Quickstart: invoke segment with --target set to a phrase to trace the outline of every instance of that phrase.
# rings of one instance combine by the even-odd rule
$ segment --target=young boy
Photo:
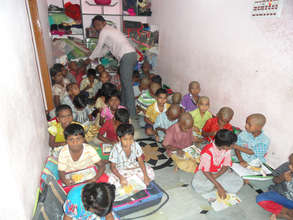
[[[182,94],[179,92],[175,92],[172,96],[172,104],[176,104],[180,105],[182,97]]]
[[[139,177],[148,186],[150,182],[154,179],[154,170],[150,167],[145,165],[142,156],[143,152],[139,144],[134,141],[134,127],[130,124],[120,124],[117,129],[117,134],[119,139],[119,143],[114,146],[110,154],[109,160],[111,163],[110,167],[112,172],[109,175],[109,182],[117,187],[115,188],[126,186],[128,185],[128,178],[135,176]]]
[[[243,185],[243,179],[234,172],[229,169],[232,165],[231,154],[231,150],[237,140],[237,136],[233,132],[226,129],[221,129],[216,133],[215,137],[215,141],[205,146],[201,152],[200,163],[196,170],[195,174],[192,181],[192,186],[195,191],[201,194],[207,193],[212,191],[215,187],[217,191],[220,198],[225,199],[226,197],[226,192],[231,193],[237,193]]]
[[[150,79],[153,75],[151,72],[150,74],[151,66],[148,61],[145,61],[142,66],[141,79],[145,78],[149,78]]]
[[[229,123],[232,119],[234,114],[233,110],[229,107],[222,107],[219,111],[217,115],[217,117],[208,119],[202,129],[202,136],[206,138],[208,140],[213,140],[215,135],[219,129],[227,129],[232,131],[232,125]]]
[[[198,108],[193,111],[190,112],[194,120],[194,124],[193,129],[198,135],[201,135],[202,128],[203,128],[205,124],[208,119],[212,118],[212,114],[208,111],[209,109],[210,104],[209,102],[209,98],[205,96],[201,96],[198,101]]]
[[[61,184],[63,183],[66,186],[71,186],[77,184],[73,178],[69,179],[65,177],[66,173],[85,169],[89,168],[95,165],[97,169],[96,175],[87,182],[108,182],[108,176],[104,174],[105,168],[104,164],[100,158],[96,150],[90,145],[84,143],[84,139],[85,135],[84,130],[82,126],[77,124],[71,124],[65,128],[64,133],[67,145],[64,146],[60,152],[58,159],[58,171],[60,179],[58,182]],[[66,190],[69,191],[68,187]]]
[[[141,94],[145,93],[149,90],[151,82],[149,78],[143,78],[139,84],[138,85],[134,85],[133,87],[135,99],[138,99]]]
[[[77,96],[80,92],[80,90],[77,84],[78,83],[70,83],[66,88],[68,95],[64,96],[63,100],[62,98],[61,100],[61,104],[65,105],[69,105],[70,106],[73,113],[73,117],[74,116],[75,108],[73,104],[73,100],[75,96]]]
[[[72,61],[68,63],[68,67],[69,71],[75,78],[77,84],[80,85],[80,83],[82,79],[83,74],[79,69],[78,65],[76,61]]]
[[[160,114],[158,116],[153,126],[156,132],[156,140],[160,142],[163,141],[166,133],[166,130],[177,122],[181,112],[180,106],[172,104],[167,111]]]
[[[195,110],[197,108],[197,104],[199,97],[200,90],[200,86],[199,82],[195,81],[192,81],[189,85],[189,93],[183,96],[181,103],[181,105],[186,112],[189,112]]]
[[[93,98],[101,87],[102,85],[102,83],[97,80],[96,77],[96,71],[93,69],[89,69],[87,73],[87,77],[82,80],[80,86],[80,90],[87,92],[88,92],[89,96],[89,98]]]
[[[105,71],[104,70],[101,74],[100,72],[100,80],[102,83],[103,84],[109,82],[110,82],[111,77],[109,73]]]
[[[163,112],[166,112],[170,106],[170,104],[166,103],[167,101],[167,92],[165,89],[159,88],[155,94],[156,98],[156,102],[151,105],[147,108],[144,120],[146,123],[146,129],[145,131],[147,135],[151,136],[156,134],[157,133],[153,130],[153,126],[155,122],[158,115]]]
[[[263,114],[257,113],[258,114],[253,114],[247,117],[246,122],[245,128],[246,130],[241,132],[238,137],[238,140],[236,144],[249,150],[250,150],[249,153],[246,153],[235,150],[236,155],[240,163],[243,167],[247,167],[249,164],[253,166],[253,162],[257,159],[261,162],[265,162],[265,154],[267,153],[270,142],[269,138],[264,134],[262,130],[266,122],[266,118]]]
[[[58,122],[52,123],[50,127],[48,128],[49,136],[49,146],[53,148],[65,145],[66,143],[64,135],[64,130],[67,126],[71,124],[73,120],[72,110],[71,110],[70,106],[66,105],[59,105],[56,109],[56,115]]]
[[[64,78],[68,79],[70,82],[71,83],[75,83],[76,81],[75,77],[64,67],[65,66],[59,63],[55,63],[57,64],[54,64],[53,69],[54,67],[59,68],[61,68],[62,72]]]
[[[105,67],[101,64],[99,64],[98,66],[97,64],[96,70],[98,74],[100,74],[105,71]]]
[[[283,218],[289,220],[293,219],[293,177],[292,179],[293,173],[293,153],[289,157],[289,161],[283,164],[279,167],[273,173],[274,176],[273,181],[276,184],[269,186],[269,191],[261,194],[257,196],[256,201],[261,207],[268,211],[272,213],[271,220],[276,220],[276,218]]]
[[[146,110],[147,108],[156,101],[155,96],[156,93],[159,88],[161,88],[162,87],[158,84],[156,83],[151,83],[150,85],[150,89],[145,92],[141,94],[137,100],[137,113],[141,112],[142,111],[145,116]]]

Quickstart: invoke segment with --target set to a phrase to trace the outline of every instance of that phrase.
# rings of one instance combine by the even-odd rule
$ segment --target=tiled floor
[[[166,205],[154,214],[140,219],[149,220],[192,220],[196,219],[209,220],[235,220],[233,219],[242,220],[264,220],[269,219],[270,215],[256,204],[255,199],[257,193],[249,186],[245,184],[238,194],[242,201],[240,204],[229,208],[223,211],[217,212],[211,210],[206,214],[200,214],[201,210],[209,209],[210,207],[207,201],[194,191],[191,187],[192,174],[179,171],[175,173],[173,167],[168,167],[163,169],[155,171],[156,176],[155,181],[168,193],[170,198]],[[143,129],[139,128],[136,120],[133,120],[136,134],[135,133],[135,138],[140,138],[144,137],[144,133]],[[139,216],[150,212],[156,208],[156,206],[124,217],[123,219]],[[267,182],[250,182],[256,188],[261,188],[264,190],[271,183]],[[188,187],[182,187],[182,184],[188,184]],[[162,200],[163,201],[167,198],[164,196]]]

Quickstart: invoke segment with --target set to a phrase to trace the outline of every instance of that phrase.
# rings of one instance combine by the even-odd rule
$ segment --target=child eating
[[[197,104],[199,97],[200,90],[200,86],[199,82],[195,81],[191,81],[189,85],[189,93],[183,96],[181,103],[181,105],[186,112],[192,111],[196,109],[197,108]]]
[[[115,144],[116,143],[119,141],[118,138],[116,131],[118,126],[123,123],[129,123],[129,114],[127,110],[128,109],[119,109],[115,112],[114,117],[114,118],[110,120],[107,120],[101,128],[100,128],[98,136],[98,139],[105,143]]]
[[[217,117],[208,119],[202,129],[202,136],[209,140],[213,140],[215,135],[219,129],[227,129],[232,131],[232,125],[229,123],[232,119],[234,114],[233,110],[229,107],[222,107],[219,111],[217,115]]]
[[[165,89],[159,88],[155,94],[156,98],[156,102],[151,105],[147,108],[144,120],[146,123],[145,129],[146,127],[145,133],[150,136],[153,135],[157,134],[156,133],[153,129],[153,125],[155,122],[158,115],[163,112],[166,112],[170,106],[170,104],[166,103],[167,101],[167,92]]]
[[[58,159],[58,171],[60,179],[58,182],[61,184],[62,183],[66,186],[70,186],[76,184],[72,179],[68,179],[64,176],[69,172],[76,171],[86,169],[92,166],[96,166],[97,170],[96,175],[91,179],[87,182],[108,182],[108,176],[104,174],[105,168],[104,164],[93,147],[89,145],[84,143],[84,139],[85,135],[84,130],[82,126],[77,124],[71,124],[65,128],[64,133],[67,145],[64,146],[60,152]]]
[[[292,180],[293,172],[293,153],[289,157],[289,161],[284,163],[276,169],[273,173],[274,177],[273,179],[274,185],[269,186],[269,191],[261,194],[257,196],[256,201],[259,205],[267,211],[272,213],[271,220],[276,220],[276,218],[283,218],[289,220],[293,219],[293,178]]]
[[[221,200],[226,198],[226,193],[236,193],[239,191],[243,184],[242,178],[229,168],[232,166],[231,154],[231,150],[233,145],[237,140],[237,136],[233,132],[226,129],[221,129],[216,133],[215,138],[215,142],[209,144],[205,146],[201,152],[200,163],[196,170],[195,174],[192,181],[192,186],[195,191],[201,194],[210,193],[215,187]]]
[[[122,124],[117,127],[117,132],[119,143],[115,144],[110,154],[109,160],[111,163],[110,167],[112,172],[109,175],[109,182],[115,185],[116,188],[126,186],[128,185],[128,178],[132,176],[136,176],[140,178],[148,186],[150,182],[154,179],[154,172],[152,168],[148,166],[145,166],[142,156],[143,152],[139,144],[134,141],[134,127],[130,124]]]
[[[177,123],[179,117],[181,112],[181,107],[178,105],[176,105],[172,104],[167,111],[160,114],[158,116],[153,126],[156,132],[156,140],[160,142],[163,141],[166,133],[167,129],[176,123]]]
[[[259,162],[265,162],[265,154],[267,153],[270,142],[269,138],[264,134],[262,130],[266,122],[266,118],[263,114],[257,113],[258,114],[253,114],[247,117],[246,122],[245,128],[246,130],[241,132],[238,137],[237,145],[241,147],[245,148],[250,151],[248,153],[240,152],[239,150],[235,150],[235,153],[239,161],[241,166],[246,167],[249,165],[254,166],[260,166]]]

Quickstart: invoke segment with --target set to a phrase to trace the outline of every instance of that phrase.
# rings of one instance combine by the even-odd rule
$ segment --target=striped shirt
[[[153,97],[151,95],[148,89],[147,91],[142,93],[139,97],[137,101],[137,105],[146,110],[148,107],[149,106],[155,102],[156,102],[156,99]]]
[[[58,159],[58,169],[59,171],[70,172],[85,169],[97,163],[101,160],[97,152],[92,146],[87,144],[83,144],[83,151],[80,157],[77,161],[73,161],[69,150],[69,146],[65,145],[60,152]]]

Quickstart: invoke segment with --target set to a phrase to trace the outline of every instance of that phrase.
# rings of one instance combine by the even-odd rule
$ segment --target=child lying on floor
[[[90,145],[84,143],[84,139],[85,135],[84,130],[82,126],[77,124],[71,124],[65,128],[64,133],[67,145],[64,146],[60,152],[58,159],[58,171],[60,179],[58,182],[62,185],[62,182],[66,186],[71,186],[75,184],[74,179],[68,179],[65,177],[66,173],[85,169],[95,165],[97,168],[97,172],[95,176],[87,182],[108,182],[108,176],[104,174],[105,168],[104,164],[100,158],[96,150]]]
[[[211,192],[215,187],[217,191],[220,198],[225,199],[226,197],[226,192],[235,194],[239,191],[243,184],[243,180],[233,171],[228,167],[232,166],[231,154],[231,150],[234,144],[237,140],[237,136],[233,132],[226,129],[221,129],[216,133],[215,138],[215,142],[209,144],[205,146],[201,152],[200,164],[197,168],[194,176],[192,182],[192,186],[195,191],[201,194]]]
[[[257,113],[258,114],[253,114],[247,117],[246,122],[245,128],[246,130],[241,132],[238,137],[238,140],[236,144],[249,150],[251,150],[247,153],[241,152],[241,153],[237,150],[235,150],[236,155],[240,163],[243,167],[247,167],[248,165],[255,166],[260,166],[260,162],[265,162],[265,154],[267,153],[270,141],[268,137],[264,134],[262,130],[266,122],[265,115]]]
[[[257,196],[256,201],[259,205],[267,211],[272,213],[271,220],[276,220],[276,218],[284,218],[288,220],[293,219],[293,178],[292,180],[293,172],[293,153],[289,157],[289,162],[284,163],[273,172],[274,177],[272,181],[276,184],[269,187],[269,191],[261,194]]]
[[[117,129],[117,134],[119,139],[119,143],[115,144],[110,154],[109,160],[111,163],[110,167],[112,172],[109,175],[109,182],[115,185],[118,190],[119,187],[128,186],[128,179],[132,176],[136,176],[140,178],[148,187],[150,181],[154,179],[154,172],[152,168],[145,165],[142,156],[143,152],[141,148],[138,143],[134,141],[134,127],[130,124],[120,124]]]
[[[202,136],[211,141],[212,139],[213,141],[214,137],[218,130],[223,129],[233,130],[232,125],[229,123],[232,119],[234,114],[233,110],[229,107],[222,107],[217,114],[217,117],[208,119],[202,129]]]

